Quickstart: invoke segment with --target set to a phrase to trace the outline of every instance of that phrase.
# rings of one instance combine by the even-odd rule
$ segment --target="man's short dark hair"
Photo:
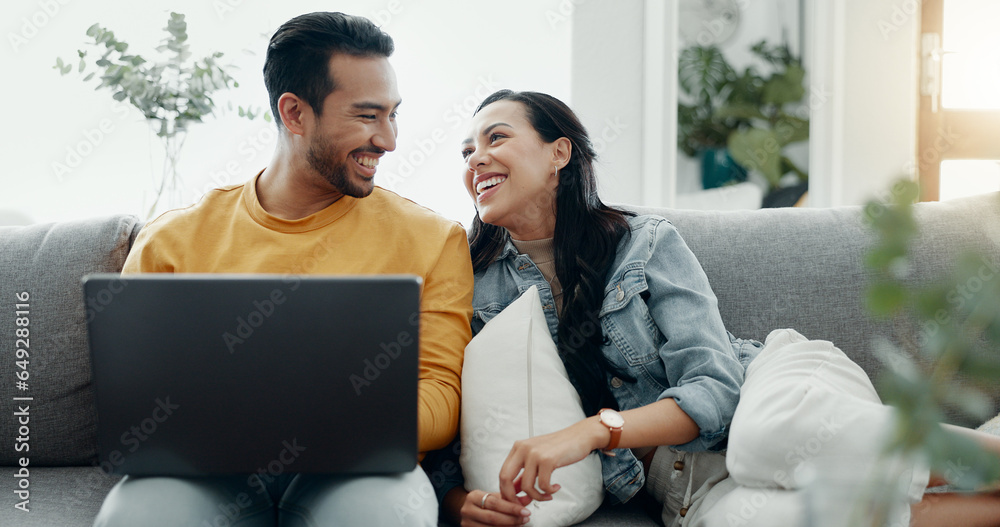
[[[321,115],[323,99],[336,89],[335,81],[328,69],[329,61],[334,53],[344,53],[356,56],[389,57],[395,51],[392,38],[367,19],[336,12],[316,12],[298,16],[284,23],[270,39],[263,70],[265,85],[269,94],[271,111],[280,128],[282,124],[278,108],[278,100],[283,93],[290,92],[301,98],[310,105],[317,116]]]

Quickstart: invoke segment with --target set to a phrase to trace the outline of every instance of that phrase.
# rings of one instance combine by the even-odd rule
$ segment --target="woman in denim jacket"
[[[518,525],[528,521],[527,502],[550,499],[560,488],[549,480],[553,469],[580,461],[594,450],[601,450],[604,484],[611,499],[624,503],[644,487],[664,505],[663,521],[674,525],[793,525],[802,510],[789,469],[803,461],[788,455],[801,438],[782,440],[790,429],[827,431],[830,435],[855,436],[876,456],[879,444],[870,445],[872,424],[892,422],[863,371],[829,343],[788,355],[775,351],[750,366],[762,344],[734,338],[724,327],[715,296],[698,261],[671,224],[662,217],[636,215],[604,205],[597,196],[593,148],[582,125],[567,105],[546,94],[502,90],[488,97],[476,111],[470,136],[463,142],[462,154],[468,166],[464,182],[478,209],[469,237],[476,281],[472,327],[474,334],[531,286],[538,287],[549,330],[589,417],[561,431],[515,442],[499,474],[501,494],[463,489],[460,477],[435,478],[445,516],[464,525]],[[747,403],[741,437],[731,439],[729,472],[724,453],[748,367],[759,370],[753,403]],[[929,480],[929,471],[917,467],[906,480],[911,501],[918,502]],[[779,330],[768,337],[785,350],[810,343],[792,330]],[[745,503],[758,504],[749,487],[778,488],[747,517]],[[458,458],[454,449],[428,457],[425,466],[441,475],[442,458]],[[795,386],[828,385],[830,391],[796,394]],[[855,453],[858,441],[836,441],[838,452]],[[824,372],[819,380],[797,371],[818,364]],[[996,515],[997,499],[983,503]],[[795,407],[794,421],[788,421],[786,407]],[[900,516],[908,523],[909,507]],[[790,428],[780,429],[782,418]]]

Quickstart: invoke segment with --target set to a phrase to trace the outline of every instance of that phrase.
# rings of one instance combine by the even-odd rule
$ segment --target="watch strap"
[[[622,430],[620,427],[609,427],[610,432],[611,436],[610,441],[608,445],[604,450],[608,451],[615,449],[618,445],[620,441]]]

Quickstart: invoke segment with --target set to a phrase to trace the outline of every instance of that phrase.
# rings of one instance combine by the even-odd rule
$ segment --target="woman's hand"
[[[458,516],[462,527],[477,526],[512,526],[521,525],[528,522],[530,513],[524,506],[530,503],[531,499],[527,497],[521,497],[515,502],[506,501],[499,493],[489,493],[479,490],[474,490],[465,494]]]
[[[551,474],[555,469],[581,461],[593,450],[607,446],[610,439],[610,431],[595,418],[588,418],[560,431],[515,442],[500,471],[499,477],[502,496],[505,501],[512,501],[518,499],[517,494],[521,489],[527,494],[528,502],[532,500],[546,501],[552,499],[552,494],[560,489],[560,485],[551,483]]]

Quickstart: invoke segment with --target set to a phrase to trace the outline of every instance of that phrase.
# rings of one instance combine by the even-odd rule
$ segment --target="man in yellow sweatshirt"
[[[387,59],[394,47],[392,39],[366,19],[335,13],[313,13],[294,18],[282,25],[270,40],[263,72],[279,134],[278,145],[269,165],[244,184],[214,189],[195,205],[163,214],[142,229],[122,272],[333,274],[412,274],[422,277],[418,428],[420,452],[443,448],[455,436],[459,414],[462,353],[470,338],[472,271],[465,233],[461,226],[373,184],[380,157],[396,148],[396,110],[400,102],[395,75]],[[162,526],[437,525],[437,503],[428,478],[419,467],[411,473],[389,476],[352,477],[302,474],[200,478],[124,478],[107,496],[94,525]]]

